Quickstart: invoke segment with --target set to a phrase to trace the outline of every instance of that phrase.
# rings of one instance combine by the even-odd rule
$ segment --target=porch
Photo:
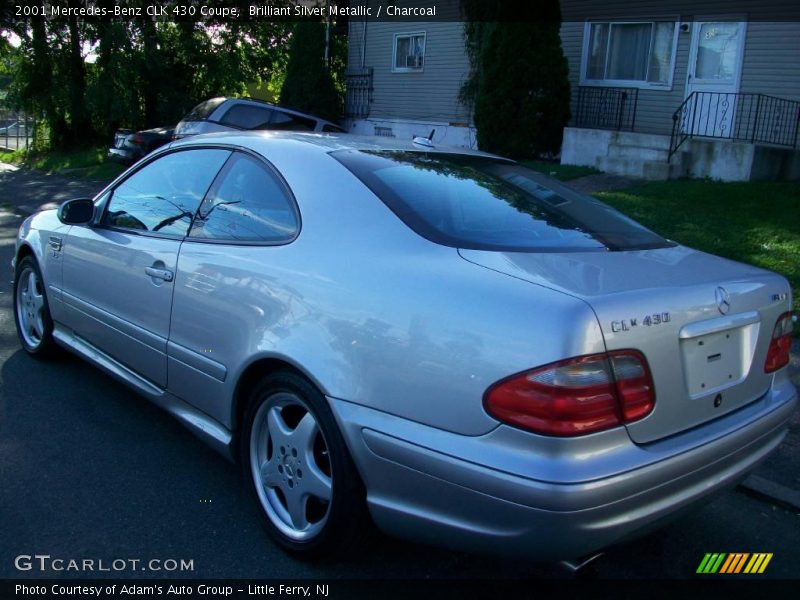
[[[666,118],[661,132],[637,132],[636,119],[638,92],[637,88],[623,88],[578,86],[577,103],[572,126],[565,128],[561,159],[562,164],[590,166],[608,173],[654,180],[662,180],[684,177],[707,178],[729,181],[774,180],[800,180],[800,150],[797,145],[800,132],[800,102],[762,94],[694,91]]]

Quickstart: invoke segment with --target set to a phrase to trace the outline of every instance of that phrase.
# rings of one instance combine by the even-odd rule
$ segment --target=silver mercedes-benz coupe
[[[141,160],[93,199],[75,199],[26,219],[16,243],[14,301],[19,338],[26,351],[36,357],[51,355],[58,345],[83,357],[173,414],[208,443],[242,464],[269,533],[282,547],[306,557],[342,551],[370,519],[391,534],[440,545],[544,560],[577,558],[656,526],[708,495],[737,483],[781,442],[798,396],[787,375],[792,324],[790,286],[777,274],[692,250],[661,237],[607,206],[509,160],[478,152],[433,147],[427,142],[289,133],[220,133],[174,142]]]

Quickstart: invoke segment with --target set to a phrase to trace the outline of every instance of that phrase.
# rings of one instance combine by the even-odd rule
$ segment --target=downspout
[[[368,14],[364,14],[364,23],[362,41],[362,46],[361,65],[362,71],[365,67],[366,47],[367,34]],[[368,13],[368,6],[369,0],[365,0],[365,13]]]
[[[326,68],[330,69],[330,1],[326,2],[326,17],[325,38],[324,61]]]

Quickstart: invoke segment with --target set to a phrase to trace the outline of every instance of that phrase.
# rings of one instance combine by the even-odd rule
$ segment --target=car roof
[[[495,155],[462,147],[434,144],[430,146],[419,144],[410,139],[403,139],[378,136],[366,136],[336,133],[314,133],[266,130],[240,131],[211,133],[187,137],[172,143],[170,148],[192,145],[221,144],[246,147],[260,152],[279,152],[281,147],[294,146],[298,144],[306,145],[311,150],[326,154],[338,150],[369,150],[408,151],[479,156],[505,160],[510,160]]]

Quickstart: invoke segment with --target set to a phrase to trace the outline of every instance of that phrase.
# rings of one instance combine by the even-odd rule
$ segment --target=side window
[[[275,109],[269,125],[265,128],[280,130],[303,131],[313,131],[316,125],[315,120],[311,119],[289,114]]]
[[[326,124],[322,127],[322,132],[328,132],[345,133],[345,130],[340,127],[334,125]]]
[[[256,129],[269,127],[273,111],[269,108],[243,104],[232,106],[220,119],[220,123],[244,129]]]
[[[253,242],[278,243],[290,241],[298,231],[298,219],[293,203],[279,180],[265,165],[247,155],[237,154],[227,166],[201,206],[190,233],[190,238]]]
[[[193,216],[219,170],[230,155],[230,151],[218,149],[200,149],[175,152],[157,159],[136,172],[115,188],[103,219],[104,226],[183,236],[187,233]]]

